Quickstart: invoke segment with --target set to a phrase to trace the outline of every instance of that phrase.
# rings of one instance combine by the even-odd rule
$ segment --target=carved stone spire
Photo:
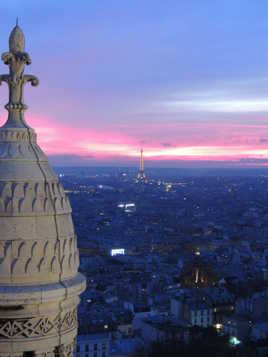
[[[5,107],[9,113],[7,122],[5,125],[6,127],[29,128],[25,122],[24,117],[24,112],[27,108],[24,102],[24,85],[29,81],[33,86],[37,86],[39,82],[37,77],[30,75],[24,75],[24,67],[31,64],[31,60],[29,54],[24,51],[25,43],[24,35],[17,23],[11,32],[9,39],[9,52],[2,53],[2,61],[9,66],[9,74],[0,75],[0,86],[2,81],[6,82],[8,84],[9,92],[9,101]]]
[[[14,53],[19,52],[24,52],[25,42],[25,40],[23,32],[18,25],[18,20],[16,21],[16,25],[13,29],[10,34],[9,41],[9,51]]]

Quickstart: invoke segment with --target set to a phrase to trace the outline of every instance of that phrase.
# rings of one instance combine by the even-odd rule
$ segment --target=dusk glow
[[[39,144],[52,159],[57,157],[56,164],[94,165],[99,164],[107,165],[117,162],[124,165],[137,165],[140,147],[144,147],[144,156],[148,163],[170,162],[170,166],[180,166],[181,161],[227,162],[242,165],[265,165],[268,160],[268,44],[267,3],[263,1],[257,3],[241,0],[235,1],[227,0],[224,4],[208,1],[209,7],[194,1],[166,1],[150,0],[146,2],[137,0],[131,5],[122,0],[113,1],[97,1],[55,2],[51,0],[44,2],[27,0],[23,9],[16,0],[1,3],[0,10],[4,14],[0,42],[3,51],[8,48],[7,36],[15,21],[13,9],[18,6],[21,10],[19,20],[27,39],[26,48],[32,55],[32,65],[26,72],[38,73],[41,85],[36,89],[28,88],[25,100],[29,107],[26,116],[27,122],[37,130]],[[7,88],[3,84],[0,88],[0,104],[2,108],[7,101]],[[2,109],[0,113],[1,124],[6,120],[7,113]],[[2,73],[6,70],[2,64]]]
[[[171,135],[172,143],[168,144],[157,140],[152,140],[150,145],[146,144],[145,158],[152,160],[162,160],[179,159],[184,160],[229,161],[238,162],[242,159],[256,159],[255,164],[264,164],[258,160],[268,159],[268,146],[263,136],[268,134],[268,125],[244,125],[242,128],[238,125],[233,124],[225,125],[209,125],[209,123],[200,124],[195,128],[191,128],[186,123],[177,126],[182,128],[176,138]],[[75,155],[81,158],[81,162],[86,163],[97,160],[109,160],[109,157],[138,158],[140,142],[137,138],[115,132],[109,132],[108,134],[104,131],[86,128],[79,128],[68,126],[52,120],[34,117],[29,117],[28,122],[36,129],[41,147],[46,151],[48,155]],[[200,144],[194,145],[188,137],[188,132],[192,130],[192,134],[197,136],[196,132],[207,129],[207,134],[205,139],[200,140]],[[161,127],[155,127],[155,137],[158,138]],[[164,132],[165,126],[161,130]]]

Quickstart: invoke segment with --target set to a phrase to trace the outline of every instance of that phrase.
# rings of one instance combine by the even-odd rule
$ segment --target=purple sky
[[[8,49],[8,37],[18,15],[20,25],[26,35],[26,51],[31,54],[32,64],[25,72],[36,74],[40,79],[40,86],[36,88],[26,88],[25,99],[30,108],[26,115],[30,124],[35,127],[39,135],[39,143],[57,164],[77,164],[81,165],[110,164],[137,165],[140,146],[144,148],[145,159],[155,165],[179,166],[187,162],[192,165],[217,162],[222,165],[227,162],[236,165],[267,165],[268,158],[268,2],[264,0],[227,0],[223,1],[175,0],[101,0],[52,1],[26,0],[8,0],[0,3],[1,19],[0,46],[2,53]],[[0,88],[0,108],[7,102],[7,88],[3,84]],[[0,115],[1,124],[6,120],[6,112],[1,108]],[[2,64],[1,73],[5,73],[8,69]]]

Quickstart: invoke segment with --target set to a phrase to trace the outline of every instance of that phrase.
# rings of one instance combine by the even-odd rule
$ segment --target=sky
[[[9,0],[0,2],[1,23],[0,40],[0,51],[8,51],[8,36],[14,25],[17,17],[26,37],[26,50],[32,58],[32,64],[24,71],[39,76],[40,84],[37,88],[25,87],[25,101],[30,108],[26,113],[26,121],[38,132],[38,142],[54,165],[113,165],[132,166],[138,164],[140,147],[144,149],[145,163],[149,166],[179,167],[184,165],[193,166],[264,166],[268,165],[268,9],[267,0],[74,0]],[[7,87],[3,84],[0,88],[0,107],[7,103]],[[0,124],[5,122],[8,113],[0,108]],[[7,67],[1,62],[0,73],[6,73]]]

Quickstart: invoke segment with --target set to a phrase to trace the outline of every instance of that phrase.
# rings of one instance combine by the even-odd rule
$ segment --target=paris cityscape
[[[0,357],[268,357],[268,42],[267,1],[233,0],[218,1],[172,0],[57,0],[9,0],[0,3],[1,18],[0,45],[1,50],[0,77]]]
[[[267,261],[268,255],[267,234],[268,230],[267,217],[268,171],[264,169],[249,170],[223,169],[192,170],[182,169],[147,169],[142,176],[138,168],[57,168],[57,173],[68,194],[73,210],[73,217],[80,250],[80,269],[87,279],[87,289],[83,295],[78,314],[81,345],[77,356],[86,354],[84,336],[90,336],[106,346],[111,356],[135,356],[151,344],[157,343],[158,339],[175,338],[182,342],[189,341],[194,330],[199,328],[198,333],[214,328],[220,336],[230,336],[231,350],[222,355],[235,351],[242,356],[253,356],[255,351],[264,349],[268,323],[268,276]],[[215,349],[222,348],[220,340]]]

